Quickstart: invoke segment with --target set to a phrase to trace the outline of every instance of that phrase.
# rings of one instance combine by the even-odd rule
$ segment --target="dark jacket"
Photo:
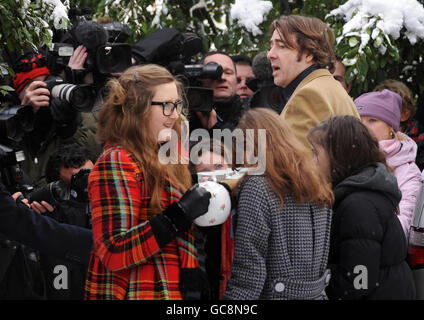
[[[375,164],[345,179],[334,187],[335,200],[329,260],[329,266],[331,270],[331,281],[326,291],[329,299],[415,299],[415,288],[411,271],[406,261],[407,253],[407,242],[399,220],[396,215],[395,210],[401,199],[401,193],[398,188],[396,179],[382,163]]]
[[[88,229],[60,223],[50,218],[40,215],[23,204],[17,204],[6,189],[0,178],[0,233],[5,235],[8,239],[17,241],[43,253],[88,266],[93,240],[92,231]]]
[[[84,293],[85,281],[87,273],[87,265],[83,265],[79,263],[72,262],[62,258],[58,258],[50,255],[40,254],[40,263],[44,276],[46,287],[46,295],[49,300],[82,300],[84,297]],[[53,212],[46,212],[46,216],[50,217],[61,223],[78,226],[84,228],[91,229],[91,225],[89,213],[89,204],[75,201],[76,200],[69,200],[58,203]],[[68,286],[59,290],[55,287],[55,278],[58,276],[54,269],[59,265],[65,266],[67,270],[67,282]]]
[[[246,109],[247,104],[242,101],[238,95],[236,95],[228,101],[222,102],[214,102],[213,106],[217,114],[217,122],[214,127],[210,129],[211,135],[213,129],[227,129],[234,130],[238,124],[239,121]],[[193,112],[189,114],[190,132],[194,130],[199,128],[203,128],[199,119],[196,114]]]

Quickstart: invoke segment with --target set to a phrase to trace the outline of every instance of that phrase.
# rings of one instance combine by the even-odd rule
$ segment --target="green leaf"
[[[399,57],[400,58],[398,49],[395,47],[390,47],[389,50],[389,55],[392,57],[395,62],[399,61]]]
[[[10,39],[7,39],[7,45],[8,49],[10,52],[14,52],[14,48],[13,44],[12,39],[8,38]]]
[[[365,78],[367,74],[368,70],[368,64],[365,55],[361,55],[358,62],[358,68],[359,74]]]
[[[354,69],[355,71],[355,66],[351,66],[347,69],[346,74],[346,82],[348,83],[352,82],[355,78]]]
[[[7,91],[11,92],[15,91],[13,88],[7,85],[2,85],[1,87],[0,85],[0,90],[3,91]]]
[[[358,39],[355,37],[351,37],[348,42],[350,47],[354,47],[357,46],[358,42]]]
[[[358,47],[357,47],[353,49],[347,53],[346,58],[351,59],[355,57],[357,55],[358,51]]]
[[[374,60],[370,60],[369,65],[372,71],[375,72],[376,72],[378,68],[377,64]]]
[[[367,56],[371,58],[373,58],[373,54],[371,48],[368,46],[366,46],[364,50]]]

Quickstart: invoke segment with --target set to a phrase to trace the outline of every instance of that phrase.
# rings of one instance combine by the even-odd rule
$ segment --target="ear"
[[[310,53],[308,52],[304,54],[305,56],[305,60],[309,65],[309,63],[313,63],[314,59],[313,55]]]
[[[410,118],[411,112],[410,110],[406,109],[401,112],[401,117],[400,121],[402,122],[406,121]]]
[[[352,80],[348,85],[347,83],[347,87],[346,90],[348,94],[349,94],[352,88],[353,82]]]

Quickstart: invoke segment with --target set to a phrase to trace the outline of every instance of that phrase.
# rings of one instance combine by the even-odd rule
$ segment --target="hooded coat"
[[[407,242],[401,225],[394,210],[402,197],[395,178],[381,162],[374,165],[366,168],[360,172],[346,178],[334,187],[335,201],[330,244],[329,265],[331,272],[331,279],[326,291],[329,299],[362,299],[371,300],[394,299],[415,299],[415,288],[411,271],[406,261],[407,253]]]
[[[398,216],[407,239],[409,239],[409,229],[412,222],[418,195],[421,189],[421,173],[415,162],[417,151],[417,144],[410,138],[401,132],[397,132],[405,139],[403,140],[393,139],[379,141],[380,149],[384,151],[388,165],[395,171],[393,173],[396,178],[399,188],[402,194],[402,198],[399,204],[400,213]]]

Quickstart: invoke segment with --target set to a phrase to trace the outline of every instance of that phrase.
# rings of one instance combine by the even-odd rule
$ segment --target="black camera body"
[[[47,65],[49,69],[52,74],[58,74],[67,66],[72,55],[74,51],[73,45],[68,43],[61,43],[57,42],[52,44],[52,48],[47,51]]]

